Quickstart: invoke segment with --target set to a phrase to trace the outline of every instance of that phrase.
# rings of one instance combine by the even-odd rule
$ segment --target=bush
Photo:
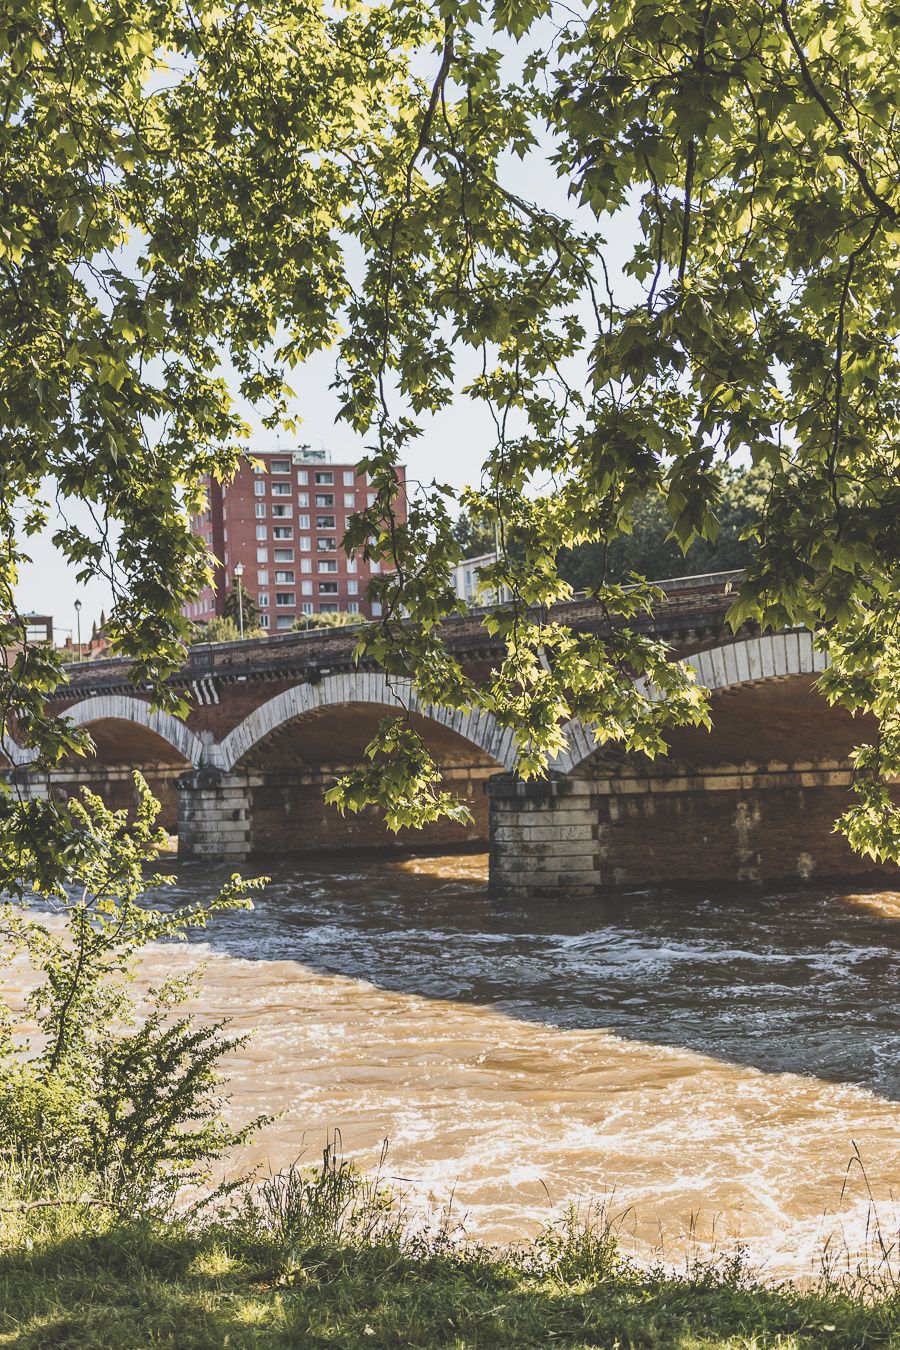
[[[360,614],[340,611],[332,613],[322,613],[303,616],[295,621],[293,629],[297,631],[305,631],[312,628],[327,628],[357,625],[366,622],[365,618]]]
[[[67,1168],[83,1174],[116,1206],[149,1203],[200,1177],[222,1151],[244,1141],[260,1120],[235,1131],[224,1122],[218,1062],[243,1041],[226,1035],[225,1024],[201,1025],[180,1009],[195,985],[194,977],[171,979],[148,992],[146,1013],[139,1018],[133,991],[137,958],[148,942],[182,937],[220,911],[250,907],[249,892],[260,884],[233,877],[215,898],[164,912],[141,904],[146,889],[172,882],[172,877],[144,874],[144,865],[156,856],[166,836],[154,826],[159,807],[140,775],[135,775],[140,805],[130,828],[125,811],[111,811],[87,789],[66,807],[74,827],[69,890],[45,897],[56,920],[36,918],[11,901],[0,906],[0,923],[5,959],[28,958],[38,982],[18,1017],[0,1001],[0,1163],[24,1167],[31,1176],[52,1176]],[[36,1046],[27,1033],[35,1024],[39,1034]]]
[[[231,642],[241,640],[238,622],[233,618],[226,616],[214,618],[205,624],[194,625],[193,642]],[[255,621],[251,624],[245,620],[243,641],[269,636]]]

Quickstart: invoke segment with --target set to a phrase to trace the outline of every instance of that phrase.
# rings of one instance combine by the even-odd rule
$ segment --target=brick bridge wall
[[[826,711],[810,686],[822,663],[805,633],[732,638],[723,625],[737,573],[667,583],[666,601],[643,626],[669,641],[676,656],[692,665],[714,697],[715,734],[676,733],[668,760],[653,766],[636,760],[603,761],[586,729],[570,725],[570,746],[546,781],[524,784],[511,777],[512,741],[487,719],[437,713],[419,707],[407,688],[391,691],[378,670],[353,665],[354,633],[330,630],[194,648],[176,682],[193,702],[185,724],[155,712],[130,682],[127,662],[108,660],[69,668],[71,681],[53,705],[91,728],[98,754],[90,765],[61,769],[48,784],[32,778],[28,790],[62,797],[86,781],[117,806],[132,799],[131,765],[141,766],[163,804],[162,820],[186,855],[238,860],[250,855],[351,849],[490,847],[492,888],[500,894],[578,896],[640,885],[796,881],[869,872],[831,827],[848,802],[847,755],[862,733]],[[356,762],[378,719],[395,704],[398,691],[431,741],[448,786],[470,803],[474,825],[439,824],[411,836],[390,836],[371,811],[342,820],[321,796],[338,771]],[[488,670],[498,655],[476,616],[448,624],[448,641],[473,675]],[[559,607],[575,629],[600,632],[605,617],[590,601]],[[7,742],[19,782],[28,782],[27,753]]]

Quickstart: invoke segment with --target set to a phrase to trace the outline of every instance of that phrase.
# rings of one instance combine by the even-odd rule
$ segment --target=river
[[[278,867],[252,913],[223,915],[191,948],[157,948],[148,959],[149,975],[198,957],[207,959],[201,1010],[254,1034],[229,1065],[235,1118],[282,1111],[238,1165],[282,1166],[302,1154],[315,1162],[327,1137],[338,1129],[345,1153],[372,1167],[388,1139],[387,1171],[420,1209],[446,1206],[468,1235],[493,1241],[520,1240],[568,1202],[594,1197],[620,1216],[627,1245],[677,1261],[690,1244],[711,1240],[722,1251],[742,1244],[770,1275],[809,1273],[830,1233],[852,1251],[865,1246],[873,1196],[882,1226],[897,1232],[898,1142],[898,944],[900,896],[823,888],[777,895],[638,893],[588,903],[516,905],[487,898],[483,857],[419,858]],[[173,898],[186,901],[210,893],[217,874],[201,863],[180,866]],[[855,1147],[866,1165],[868,1188],[855,1165],[841,1191]]]

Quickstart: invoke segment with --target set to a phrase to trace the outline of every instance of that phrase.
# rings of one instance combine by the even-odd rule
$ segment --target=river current
[[[569,1202],[600,1201],[622,1218],[623,1235],[636,1250],[676,1260],[686,1247],[711,1240],[723,1252],[742,1244],[770,1275],[811,1272],[828,1237],[852,1252],[865,1247],[875,1201],[882,1230],[897,1232],[898,1159],[900,895],[834,888],[765,895],[636,893],[593,902],[512,904],[487,898],[484,857],[419,858],[279,866],[252,913],[224,914],[190,947],[155,948],[148,960],[149,977],[201,958],[207,962],[199,1010],[207,1017],[229,1016],[252,1040],[229,1064],[232,1115],[240,1121],[266,1111],[282,1113],[235,1165],[278,1168],[302,1155],[312,1162],[337,1130],[345,1153],[369,1168],[389,1141],[386,1172],[420,1211],[451,1208],[451,1222],[471,1237],[497,1241],[521,1240]],[[200,863],[179,866],[172,900],[209,895],[219,874]]]

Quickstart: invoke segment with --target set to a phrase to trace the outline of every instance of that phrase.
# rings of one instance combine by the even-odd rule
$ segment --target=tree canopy
[[[744,569],[751,564],[755,546],[752,534],[763,511],[769,478],[764,466],[747,472],[727,466],[723,469],[721,493],[715,507],[719,527],[714,538],[695,536],[685,552],[672,533],[672,524],[664,492],[657,488],[634,503],[628,530],[608,540],[592,540],[561,551],[558,560],[560,575],[577,591],[590,591],[606,577],[613,582],[626,582],[634,573],[656,581],[678,576]]]
[[[881,856],[900,854],[900,821],[886,783],[900,768],[898,347],[900,208],[894,110],[900,84],[900,18],[893,0],[591,0],[580,8],[544,0],[387,0],[369,7],[261,0],[250,9],[231,0],[26,0],[0,31],[2,194],[0,229],[0,499],[2,647],[20,634],[11,599],[17,561],[41,518],[41,491],[89,501],[99,520],[96,538],[64,526],[57,543],[83,574],[109,568],[116,581],[112,633],[164,705],[178,706],[166,683],[188,631],[180,609],[208,576],[208,560],[187,527],[201,473],[231,474],[247,434],[236,397],[257,405],[270,425],[288,416],[290,371],[315,351],[334,346],[341,414],[361,437],[377,500],[351,526],[345,543],[387,564],[371,586],[384,616],[359,642],[389,673],[410,674],[430,703],[485,707],[515,732],[521,774],[541,773],[569,716],[651,755],[663,748],[666,727],[707,717],[703,696],[657,642],[634,634],[626,620],[653,597],[598,574],[595,585],[616,623],[594,638],[545,620],[543,608],[568,594],[559,551],[616,539],[655,493],[681,546],[715,535],[724,474],[735,456],[765,470],[769,481],[732,623],[807,624],[831,655],[827,695],[879,716],[879,740],[857,754],[859,800],[844,821],[852,842]],[[473,686],[441,641],[441,619],[460,610],[451,571],[460,554],[454,494],[438,480],[410,495],[408,523],[394,517],[398,465],[429,419],[457,397],[485,406],[493,424],[480,480],[461,501],[500,541],[493,576],[514,598],[484,619],[506,641],[506,656],[487,685]],[[411,823],[450,808],[411,728],[385,727],[372,752],[394,757],[396,773],[350,775],[335,797],[341,807],[406,800]],[[39,747],[44,768],[83,742],[42,704],[59,671],[50,655],[28,647],[0,676],[4,722]],[[9,799],[2,809],[3,877],[53,870],[65,854],[67,822],[57,806]],[[550,159],[561,189],[553,206],[522,193],[509,169],[516,159]],[[624,219],[632,236],[624,264],[614,267],[606,235]],[[652,703],[632,681],[643,673],[665,694]]]

